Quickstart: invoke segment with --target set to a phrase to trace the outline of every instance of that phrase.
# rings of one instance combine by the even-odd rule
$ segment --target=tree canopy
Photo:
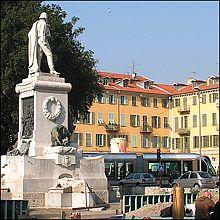
[[[94,57],[94,53],[90,50],[86,50],[77,38],[85,29],[82,27],[76,27],[79,17],[73,17],[70,22],[64,22],[67,14],[57,5],[45,5],[40,1],[1,1],[1,130],[2,134],[1,139],[1,154],[5,153],[8,147],[16,141],[18,129],[18,94],[15,93],[15,86],[28,76],[28,33],[31,28],[33,23],[38,19],[41,12],[46,12],[48,15],[48,22],[50,26],[51,36],[49,41],[53,55],[54,62],[56,70],[61,73],[59,77],[64,77],[66,81],[72,84],[72,91],[68,94],[69,108],[69,118],[77,117],[79,112],[82,115],[87,113],[96,95],[103,91],[98,82],[99,76],[95,68],[97,61]],[[45,55],[42,60],[42,72],[49,72]]]

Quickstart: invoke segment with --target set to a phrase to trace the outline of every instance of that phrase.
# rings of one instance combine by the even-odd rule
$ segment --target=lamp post
[[[201,134],[201,117],[200,102],[200,90],[198,87],[197,91],[198,89],[198,97],[199,101],[198,99],[199,105],[199,171],[202,171],[201,152],[202,139]]]
[[[200,91],[201,91],[198,84],[197,85],[196,81],[192,80],[194,81],[192,81],[194,89],[198,91],[198,100],[199,104],[198,102],[199,114],[199,171],[202,171],[202,161],[201,156],[202,158],[201,151],[202,140],[201,133],[201,117],[200,102],[200,94],[201,96]]]

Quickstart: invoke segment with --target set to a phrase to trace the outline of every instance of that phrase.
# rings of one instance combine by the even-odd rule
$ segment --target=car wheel
[[[194,184],[193,188],[194,186],[194,189],[198,190],[200,188],[199,184]]]

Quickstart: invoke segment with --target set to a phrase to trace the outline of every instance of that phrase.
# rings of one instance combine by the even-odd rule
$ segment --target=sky
[[[67,14],[66,23],[75,15],[80,19],[77,23],[77,27],[81,26],[86,29],[78,38],[86,50],[90,50],[94,51],[94,58],[98,60],[97,69],[102,71],[131,74],[133,70],[138,74],[151,79],[158,83],[162,83],[171,84],[176,82],[180,82],[184,83],[190,77],[205,80],[210,76],[219,74],[219,3],[216,1],[169,1],[94,1],[45,1],[44,4],[58,4]]]

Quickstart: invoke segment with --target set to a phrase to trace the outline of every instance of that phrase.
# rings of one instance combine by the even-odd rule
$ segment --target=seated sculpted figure
[[[69,146],[69,138],[71,134],[65,126],[61,125],[58,125],[54,127],[51,132],[51,140],[52,144],[51,145],[52,147],[57,146]]]

